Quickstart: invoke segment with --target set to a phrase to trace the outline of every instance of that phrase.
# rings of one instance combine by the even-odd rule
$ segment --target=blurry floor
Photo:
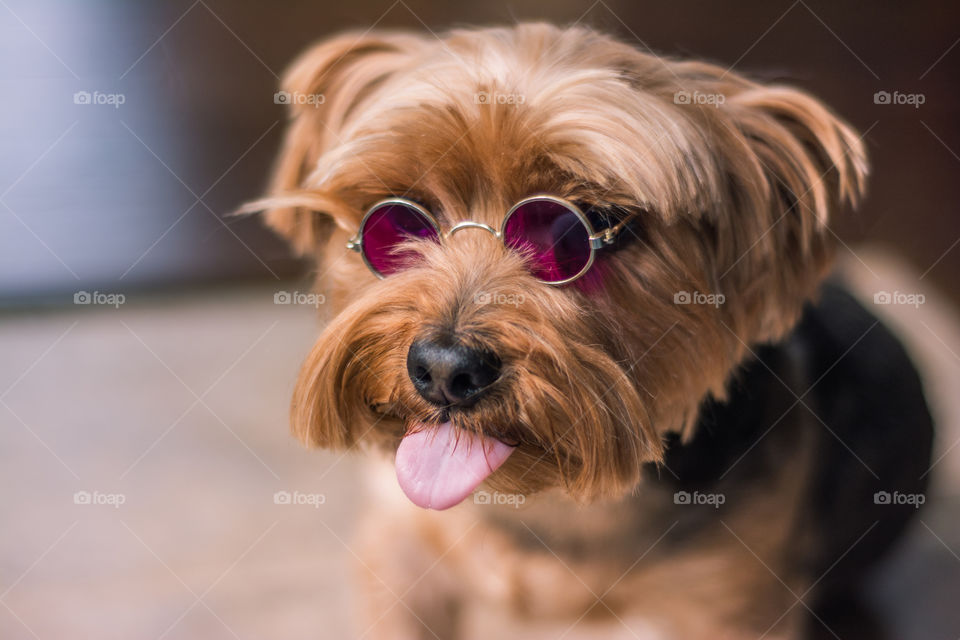
[[[296,368],[315,332],[314,309],[273,304],[272,289],[228,293],[190,294],[180,298],[129,299],[121,308],[78,307],[37,316],[9,317],[0,321],[0,388],[3,392],[0,419],[0,638],[76,639],[81,638],[348,638],[348,591],[343,585],[349,554],[337,539],[348,540],[354,515],[352,466],[327,454],[306,452],[287,435],[286,410]],[[274,493],[323,494],[321,506],[274,504]],[[123,505],[74,504],[75,492],[90,492],[91,502],[112,500],[107,494],[122,494]]]
[[[357,475],[351,459],[302,449],[287,433],[286,410],[296,370],[316,331],[313,307],[274,304],[274,290],[254,288],[240,291],[190,293],[176,297],[130,295],[122,307],[80,306],[32,315],[10,315],[0,318],[0,632],[2,640],[101,638],[256,638],[287,639],[356,637],[350,626],[349,543],[357,512]],[[877,599],[898,640],[960,637],[960,517],[955,478],[941,485],[904,548],[876,586]],[[933,367],[960,366],[954,327],[932,327],[924,347]],[[943,478],[960,468],[960,445],[950,451],[937,468]],[[960,435],[951,430],[940,450],[946,450]],[[936,372],[932,385],[957,377]],[[955,388],[951,416],[959,415]]]

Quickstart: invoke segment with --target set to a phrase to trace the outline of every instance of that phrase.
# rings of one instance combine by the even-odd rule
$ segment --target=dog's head
[[[784,86],[761,86],[711,64],[671,60],[645,53],[590,30],[531,24],[508,28],[452,32],[444,38],[398,33],[347,34],[320,43],[297,60],[284,82],[293,115],[268,199],[262,201],[270,225],[316,261],[319,281],[334,314],[303,366],[292,405],[292,427],[305,442],[329,448],[364,447],[396,453],[401,484],[421,506],[449,507],[486,478],[492,488],[524,493],[558,485],[579,500],[615,496],[636,487],[645,463],[659,461],[666,432],[688,433],[706,396],[723,397],[726,379],[755,343],[776,340],[788,332],[829,266],[831,241],[827,221],[845,203],[858,199],[866,172],[863,148],[854,132],[813,97]],[[515,203],[541,193],[573,202],[598,229],[619,228],[615,241],[597,249],[586,275],[564,286],[545,284],[533,275],[530,254],[507,247],[495,232]],[[433,215],[443,235],[460,222],[474,221],[438,242],[412,240],[403,245],[406,267],[381,279],[349,248],[370,206],[391,196],[411,200]]]

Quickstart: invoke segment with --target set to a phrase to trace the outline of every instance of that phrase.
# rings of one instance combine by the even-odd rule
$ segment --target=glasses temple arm
[[[591,246],[596,249],[612,244],[616,237],[637,214],[631,213],[613,226],[608,228],[597,234],[590,236]]]

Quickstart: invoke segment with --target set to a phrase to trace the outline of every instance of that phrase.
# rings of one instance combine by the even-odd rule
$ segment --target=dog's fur
[[[789,86],[762,86],[718,66],[654,56],[587,29],[526,24],[510,28],[454,31],[442,38],[404,33],[346,34],[309,49],[291,68],[283,87],[292,94],[324,96],[296,105],[268,198],[257,205],[300,253],[312,256],[334,316],[304,363],[292,405],[293,430],[307,444],[393,455],[410,425],[437,422],[439,410],[418,397],[404,366],[413,339],[443,333],[497,354],[503,363],[503,376],[475,407],[449,415],[455,426],[519,443],[515,453],[488,479],[488,490],[526,496],[524,508],[466,504],[441,514],[408,507],[372,512],[364,544],[371,638],[456,637],[473,611],[499,605],[520,620],[609,625],[671,638],[799,637],[808,610],[825,611],[850,592],[907,519],[908,510],[873,504],[874,490],[918,491],[930,444],[930,425],[916,376],[898,344],[840,289],[828,289],[820,306],[806,308],[830,268],[832,237],[828,222],[862,194],[867,169],[859,135],[817,100]],[[603,249],[588,276],[565,288],[539,284],[517,256],[487,233],[461,233],[444,245],[422,245],[417,266],[379,281],[345,246],[369,205],[392,194],[421,201],[446,226],[468,218],[497,228],[512,203],[535,193],[551,193],[605,212],[639,211],[613,249]],[[722,507],[677,504],[677,491],[723,494]],[[681,291],[722,294],[723,305],[675,304]],[[521,304],[476,304],[479,295],[507,293]]]

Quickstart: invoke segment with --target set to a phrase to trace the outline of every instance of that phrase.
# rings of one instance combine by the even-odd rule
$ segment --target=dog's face
[[[748,345],[777,339],[790,329],[829,265],[830,245],[826,221],[845,202],[857,199],[865,173],[863,150],[857,136],[815,99],[790,88],[760,86],[713,65],[656,58],[589,30],[523,24],[514,28],[454,32],[444,39],[406,34],[344,35],[319,44],[294,64],[284,87],[291,94],[292,120],[267,205],[269,223],[317,261],[318,279],[334,315],[305,361],[293,400],[293,429],[305,442],[326,447],[367,447],[398,455],[398,476],[411,498],[421,506],[449,507],[485,478],[494,489],[525,493],[557,485],[579,500],[616,496],[637,486],[643,464],[659,460],[665,433],[688,432],[706,395],[722,397],[729,373],[749,352]],[[497,229],[513,204],[534,194],[549,194],[575,203],[601,225],[628,221],[613,245],[599,249],[587,275],[563,287],[544,284],[531,274],[529,257],[507,248],[495,235],[475,226],[437,243],[411,242],[408,267],[380,280],[346,244],[355,236],[367,209],[387,197],[405,197],[433,213],[443,231],[467,219]]]

